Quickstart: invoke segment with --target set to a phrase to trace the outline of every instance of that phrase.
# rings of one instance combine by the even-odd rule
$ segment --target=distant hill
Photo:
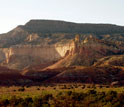
[[[4,34],[1,34],[0,37],[0,48],[6,48],[17,45],[36,45],[51,44],[55,44],[59,42],[68,42],[68,40],[73,39],[75,36],[75,34],[80,34],[80,38],[83,39],[89,35],[90,34],[91,34],[95,37],[99,38],[100,39],[110,40],[119,41],[124,41],[124,27],[111,24],[91,24],[75,23],[63,21],[51,20],[31,20],[24,25],[20,25],[18,26],[14,29]],[[35,39],[30,42],[27,42],[28,39],[30,34],[34,34],[39,35],[32,38]]]
[[[63,65],[67,65],[67,63],[70,63],[68,65],[77,65],[75,64],[84,65],[92,65],[96,60],[96,58],[99,58],[110,55],[114,55],[115,52],[113,52],[114,50],[118,51],[117,55],[122,53],[124,50],[124,27],[110,24],[90,24],[76,23],[63,21],[51,20],[31,20],[24,25],[20,25],[14,29],[4,34],[0,34],[0,63],[2,63],[2,65],[5,65],[10,68],[17,69],[21,69],[26,68],[32,66],[42,65],[55,62],[59,59],[62,59],[61,54],[66,53],[67,46],[66,45],[72,41],[75,37],[76,34],[78,34],[80,38],[80,41],[84,41],[85,39],[91,35],[95,38],[96,38],[102,41],[105,41],[105,43],[98,43],[97,46],[93,46],[97,44],[94,41],[91,45],[84,45],[82,49],[83,53],[82,55],[78,55],[78,54],[74,56],[68,57],[68,62],[66,60],[63,62],[67,62]],[[64,47],[62,49],[56,48],[55,49],[51,48],[47,48],[43,51],[40,51],[39,47],[49,46],[57,46],[55,45],[60,45]],[[52,60],[48,59],[50,57],[44,57],[43,55],[41,59],[41,55],[44,51],[49,56],[51,56]],[[53,59],[55,53],[60,57],[56,60],[53,60]],[[81,58],[85,61],[81,61],[81,63],[79,63]],[[9,63],[6,64],[6,60],[9,60]],[[54,54],[49,54],[54,51]],[[87,55],[88,51],[91,54]],[[37,52],[38,53],[40,54],[36,56]],[[73,60],[74,58],[79,60]],[[99,47],[101,49],[96,49]],[[104,49],[101,48],[103,47]]]
[[[75,23],[62,21],[50,20],[31,20],[23,26],[18,26],[25,30],[31,33],[86,33],[101,34],[109,34],[120,33],[124,33],[124,28],[123,26],[119,26],[110,24],[91,24]]]
[[[114,55],[110,56],[104,57],[98,60],[94,65],[95,66],[122,66],[123,68],[124,64],[124,55]]]

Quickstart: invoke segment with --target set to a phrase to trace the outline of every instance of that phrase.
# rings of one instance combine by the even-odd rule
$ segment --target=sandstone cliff
[[[56,61],[64,57],[67,53],[67,51],[72,51],[74,48],[74,44],[75,43],[71,42],[67,44],[48,45],[46,46],[32,46],[28,45],[26,46],[27,45],[23,46],[25,45],[18,47],[20,46],[15,46],[10,48],[6,48],[5,50],[5,48],[0,50],[1,53],[0,60],[1,58],[0,62],[4,62],[1,64],[10,68],[19,69],[17,68],[22,69],[28,66],[40,64],[52,62]]]
[[[43,65],[43,64],[47,65],[47,63],[54,63],[55,61],[59,61],[63,62],[63,60],[65,60],[63,65],[65,66],[74,65],[91,65],[98,58],[102,58],[100,57],[116,54],[121,54],[124,49],[124,33],[124,27],[114,25],[106,24],[82,24],[67,22],[62,21],[44,20],[32,20],[25,24],[26,25],[21,25],[10,31],[4,34],[0,34],[0,65],[9,67],[10,68],[19,69],[23,69],[26,67],[30,67],[30,66],[39,64]],[[106,43],[102,42],[99,41],[106,40]],[[76,38],[75,39],[75,34],[81,34],[76,36]],[[90,33],[91,34],[93,35],[89,37]]]
[[[54,64],[44,69],[53,69],[67,67],[80,65],[83,66],[90,66],[94,64],[98,59],[106,56],[114,55],[123,54],[123,53],[124,52],[119,49],[112,47],[111,47],[103,41],[93,37],[91,34],[90,36],[85,39],[82,41],[81,42],[78,36],[76,36],[76,37],[73,43],[74,43],[74,47],[73,50],[69,51],[69,54],[62,59],[57,62]]]

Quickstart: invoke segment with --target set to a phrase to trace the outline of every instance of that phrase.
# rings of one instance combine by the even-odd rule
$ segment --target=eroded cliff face
[[[43,46],[31,46],[29,45],[25,46],[27,45],[20,46],[16,46],[9,48],[0,49],[0,60],[1,64],[10,68],[17,69],[22,69],[28,66],[40,64],[46,63],[59,60],[60,59],[64,57],[67,53],[67,52],[71,53],[74,48],[74,42],[71,41],[70,43],[62,44],[51,45]]]

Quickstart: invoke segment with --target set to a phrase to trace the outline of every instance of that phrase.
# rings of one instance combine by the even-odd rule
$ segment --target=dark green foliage
[[[16,92],[16,90],[12,90],[15,92]]]
[[[69,97],[72,93],[72,91],[68,91],[67,94]]]
[[[20,103],[24,101],[24,99],[20,98],[15,97],[17,96],[12,96],[12,97],[9,102],[10,102],[11,105],[15,107],[16,106],[20,104]]]
[[[53,95],[51,94],[46,94],[48,95],[43,96],[43,100],[47,101],[53,98]]]
[[[34,98],[34,101],[33,106],[36,107],[41,107],[42,103],[42,98],[40,97],[36,97],[38,98]]]
[[[3,106],[7,106],[9,104],[9,100],[7,99],[3,100],[0,101],[0,106],[2,107]]]
[[[115,91],[110,91],[106,94],[109,96],[117,97],[115,96],[117,96],[117,92]]]
[[[25,91],[25,89],[26,88],[22,87],[17,90],[19,91]]]
[[[101,85],[97,86],[100,88],[103,88],[103,86]]]
[[[84,99],[85,95],[84,93],[78,93],[74,92],[71,94],[71,98],[76,101],[80,101]]]
[[[40,90],[40,88],[37,88],[37,90]]]
[[[82,89],[85,89],[85,85],[84,86],[83,84]]]
[[[88,92],[86,92],[90,95],[91,94],[95,94],[98,93],[94,90],[88,90]]]
[[[103,101],[105,97],[105,92],[99,92],[97,95],[97,99],[98,101],[101,100]]]

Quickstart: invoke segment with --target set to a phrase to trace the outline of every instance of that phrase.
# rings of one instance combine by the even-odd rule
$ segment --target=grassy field
[[[84,105],[83,107],[124,107],[124,87],[114,87],[98,85],[85,84],[56,84],[58,85],[53,85],[35,86],[30,86],[20,87],[15,86],[7,87],[0,87],[0,107],[5,107],[3,106],[10,107],[12,106],[17,107],[82,107],[82,105]],[[58,105],[61,104],[63,105]]]
[[[119,93],[120,93],[124,92],[124,87],[118,87],[102,86],[97,85],[93,86],[95,85],[85,84],[86,85],[82,84],[61,84],[57,85],[53,85],[49,86],[50,85],[46,86],[48,85],[44,86],[31,86],[29,87],[25,86],[24,89],[24,91],[22,91],[18,90],[24,87],[17,86],[5,87],[0,87],[0,98],[2,99],[11,98],[13,96],[22,97],[24,98],[30,96],[30,97],[34,97],[40,95],[44,95],[50,93],[48,94],[53,94],[54,92],[54,96],[55,95],[60,92],[72,91],[73,92],[81,92],[85,93],[90,90],[93,89],[97,91],[98,92],[105,92],[107,93],[109,91],[115,91]]]

